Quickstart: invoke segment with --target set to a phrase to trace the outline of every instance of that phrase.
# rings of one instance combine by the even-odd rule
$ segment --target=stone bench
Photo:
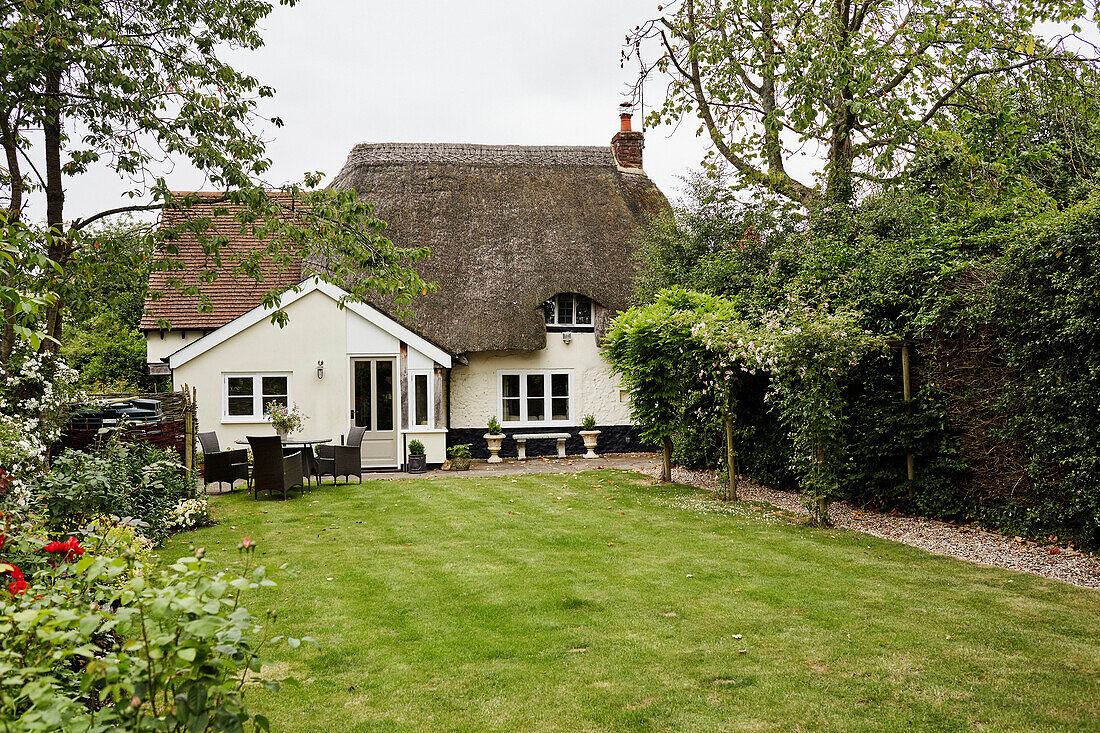
[[[570,433],[532,433],[528,434],[515,434],[511,436],[516,441],[518,460],[526,460],[525,444],[527,440],[539,440],[544,439],[557,441],[557,455],[562,458],[566,457],[565,442],[570,437]]]

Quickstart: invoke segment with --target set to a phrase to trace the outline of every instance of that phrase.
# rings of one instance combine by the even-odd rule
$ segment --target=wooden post
[[[828,512],[830,501],[826,495],[819,495],[816,499],[815,509],[812,515],[813,524],[816,526],[830,526],[830,522]],[[814,458],[815,464],[819,473],[819,480],[825,462],[824,449],[821,445],[817,445],[814,451]]]
[[[908,345],[902,345],[901,349],[902,371],[903,393],[904,400],[907,404],[907,412],[911,414],[911,395],[910,368]],[[906,457],[906,463],[907,479],[912,482],[915,477],[915,461],[914,454],[910,452]]]
[[[727,490],[723,498],[730,501],[734,501],[738,500],[737,491],[738,475],[736,463],[736,458],[733,446],[733,416],[727,411],[725,419],[725,431],[727,474],[728,479]]]
[[[733,440],[734,425],[733,421],[732,388],[727,390],[724,426],[725,432],[727,475],[727,490],[723,498],[730,501],[738,500],[737,491],[738,475]]]
[[[184,465],[185,469],[189,475],[193,474],[195,460],[194,451],[194,443],[195,435],[193,403],[190,398],[190,393],[188,385],[184,385],[181,389],[184,400],[183,415],[184,429]]]

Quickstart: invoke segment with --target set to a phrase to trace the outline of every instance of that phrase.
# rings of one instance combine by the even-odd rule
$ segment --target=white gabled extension
[[[251,326],[270,317],[278,309],[266,306],[258,306],[199,339],[171,354],[167,359],[169,366],[173,370],[235,336]],[[347,302],[344,307],[427,356],[445,368],[450,368],[452,363],[451,354],[369,305],[356,302]],[[318,291],[338,302],[349,294],[342,289],[315,276],[302,281],[296,288],[285,292],[281,300],[280,308],[285,308],[309,294]]]

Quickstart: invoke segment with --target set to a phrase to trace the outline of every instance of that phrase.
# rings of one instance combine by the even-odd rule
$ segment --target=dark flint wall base
[[[630,425],[606,426],[598,425],[597,429],[602,431],[597,440],[596,452],[600,454],[638,452],[654,449],[642,442],[635,427]],[[579,426],[568,427],[524,428],[504,428],[505,437],[499,456],[507,458],[517,456],[516,442],[510,436],[516,433],[532,434],[569,432],[570,436],[566,441],[566,455],[583,455],[585,451]],[[489,457],[487,443],[483,436],[487,432],[485,428],[450,428],[447,435],[447,446],[470,444],[472,458],[485,459]],[[557,455],[556,440],[528,440],[526,444],[526,456],[532,457]]]

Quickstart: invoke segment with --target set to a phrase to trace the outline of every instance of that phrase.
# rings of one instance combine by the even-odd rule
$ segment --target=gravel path
[[[930,519],[860,510],[847,503],[834,503],[830,509],[830,517],[835,526],[859,531],[933,552],[976,563],[1030,573],[1084,587],[1100,588],[1100,557],[1066,548],[1042,547],[1033,542],[973,527],[956,525]],[[800,492],[774,490],[743,479],[739,485],[739,497],[744,500],[764,502],[792,512],[807,514]],[[673,468],[674,482],[693,485],[709,490],[717,490],[719,484],[713,472]],[[659,467],[643,471],[655,478],[659,478]]]

